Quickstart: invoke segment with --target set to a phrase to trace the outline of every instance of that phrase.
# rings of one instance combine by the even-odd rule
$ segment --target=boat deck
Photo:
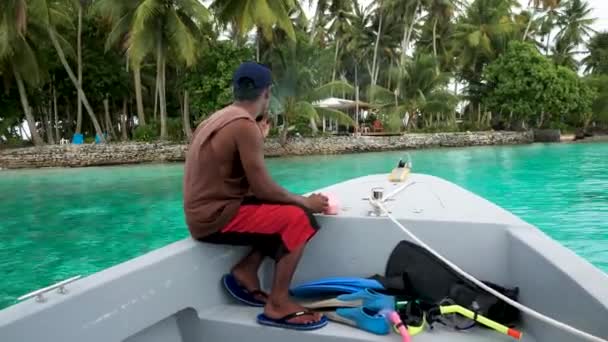
[[[400,341],[397,335],[377,336],[335,322],[317,331],[305,332],[261,326],[255,320],[261,309],[237,305],[222,287],[220,278],[248,252],[247,248],[205,244],[187,238],[68,284],[65,292],[45,292],[45,302],[38,302],[32,298],[0,311],[0,341],[123,342],[209,342],[220,341],[253,342],[306,341],[329,342]],[[521,289],[519,301],[535,310],[597,336],[608,338],[608,325],[604,324],[608,315],[608,279],[606,275],[532,226],[484,199],[446,181],[426,175],[413,174],[405,183],[416,182],[387,204],[395,217],[417,236],[460,267],[479,279],[510,287],[516,286]],[[342,209],[337,216],[318,216],[322,228],[307,247],[294,277],[294,284],[331,276],[364,277],[383,273],[392,250],[398,242],[407,238],[406,234],[385,217],[370,217],[368,198],[373,187],[385,187],[385,196],[403,184],[388,183],[387,175],[374,175],[340,183],[317,191],[334,193],[341,201]],[[438,327],[413,337],[414,342],[465,342],[514,341],[510,337],[481,328],[464,332]],[[519,329],[524,333],[522,341],[576,342],[584,340],[525,315]],[[274,274],[272,264],[268,259],[260,271],[262,289],[268,289]]]
[[[247,336],[248,340],[288,341],[292,342],[309,341],[359,341],[372,342],[390,341],[394,342],[400,340],[399,336],[395,334],[383,336],[376,335],[342,324],[331,322],[324,328],[308,332],[303,332],[262,326],[256,323],[256,317],[262,310],[258,308],[251,308],[236,304],[232,305],[221,305],[206,310],[199,315],[202,321],[200,333],[203,341],[242,341],[243,336]],[[434,329],[426,331],[412,338],[417,342],[487,342],[514,341],[510,337],[499,334],[493,331],[480,328],[475,328],[465,332],[459,332],[438,326]],[[521,341],[526,342],[533,342],[537,340],[528,335],[524,335]],[[226,322],[224,317],[231,317],[230,321]]]

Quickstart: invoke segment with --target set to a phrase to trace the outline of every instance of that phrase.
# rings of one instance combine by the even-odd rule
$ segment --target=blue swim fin
[[[351,277],[331,277],[308,282],[299,285],[291,289],[291,295],[298,297],[304,297],[320,295],[341,294],[350,294],[358,292],[364,289],[381,290],[385,289],[378,281],[371,279]]]
[[[345,294],[352,294],[361,291],[361,288],[351,286],[339,285],[333,285],[329,284],[327,285],[321,285],[299,286],[290,290],[290,294],[295,297],[310,297],[325,296]]]
[[[384,289],[383,288],[382,284],[376,280],[372,279],[353,277],[328,277],[300,284],[300,286],[307,286],[330,285],[342,285],[355,287],[362,288],[368,288],[378,290]]]
[[[378,311],[387,310],[395,310],[395,298],[392,296],[383,295],[369,289],[367,289],[351,294],[346,294],[338,296],[336,300],[343,302],[349,302],[353,301],[357,302],[361,302],[364,307],[369,309]]]
[[[363,307],[356,308],[340,308],[332,312],[324,313],[332,321],[349,325],[374,334],[381,335],[387,335],[390,331],[390,325],[385,317],[376,311]]]

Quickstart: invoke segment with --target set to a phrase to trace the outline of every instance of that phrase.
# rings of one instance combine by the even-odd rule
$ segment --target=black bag
[[[457,304],[504,325],[514,325],[519,319],[519,311],[476,285],[456,272],[421,246],[405,240],[399,243],[392,252],[387,263],[385,277],[376,276],[375,278],[383,284],[388,294],[395,296],[400,300],[419,301],[424,305],[435,305],[448,298]],[[511,299],[517,300],[519,291],[517,287],[510,289],[488,282],[483,281],[485,284]]]

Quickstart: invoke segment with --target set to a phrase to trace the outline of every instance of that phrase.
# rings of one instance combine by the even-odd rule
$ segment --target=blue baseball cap
[[[246,78],[250,79],[254,85],[257,89],[269,87],[272,83],[272,77],[271,70],[267,67],[261,64],[254,62],[244,62],[238,67],[233,76],[233,86],[238,88],[240,81]]]

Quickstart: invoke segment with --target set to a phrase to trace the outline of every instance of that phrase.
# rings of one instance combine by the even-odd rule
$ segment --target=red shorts
[[[293,205],[275,204],[262,202],[254,198],[246,198],[240,208],[236,216],[222,229],[218,232],[204,238],[200,241],[219,244],[240,245],[248,245],[252,246],[264,254],[277,260],[284,255],[306,244],[316,233],[320,227],[311,212],[305,208]]]

